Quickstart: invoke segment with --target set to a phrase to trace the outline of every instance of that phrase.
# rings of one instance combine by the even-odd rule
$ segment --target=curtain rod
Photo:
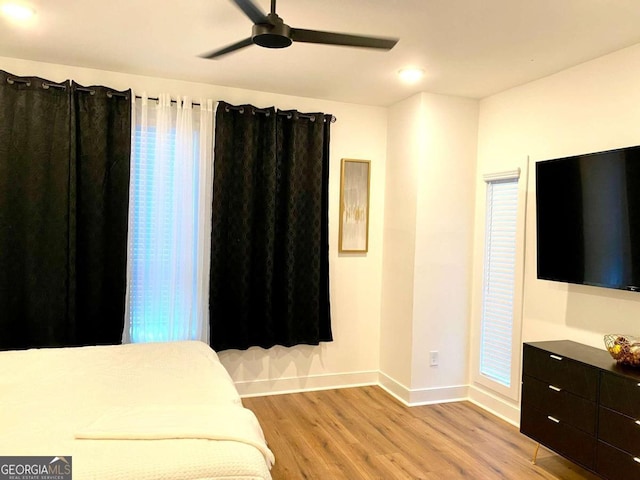
[[[56,88],[63,90],[66,90],[68,84],[59,84],[43,81],[42,80],[41,86],[43,89]],[[7,83],[12,84],[16,83],[21,83],[26,84],[27,87],[31,86],[31,80],[26,79],[22,78],[11,77],[7,77]],[[127,94],[119,92],[113,91],[107,91],[106,93],[107,97],[120,96],[118,97],[128,98]],[[75,90],[89,93],[93,96],[96,92],[96,90],[86,87],[76,86]]]
[[[229,110],[230,109],[236,110],[242,113],[244,112],[244,107],[240,107],[236,106],[226,105],[225,109]],[[304,114],[300,113],[299,116],[303,118],[311,119],[315,120],[315,115]],[[277,112],[278,115],[286,116],[291,119],[292,115],[291,112]],[[268,110],[264,109],[255,108],[253,112],[260,113],[268,113]],[[147,97],[148,100],[159,101],[158,97]],[[331,115],[331,123],[335,123],[337,120],[335,116]],[[177,100],[171,99],[171,104],[177,103]],[[200,103],[192,103],[193,106],[200,106]],[[136,94],[136,99],[141,99],[142,97]]]
[[[22,78],[11,77],[7,77],[7,83],[11,84],[18,83],[24,83],[27,87],[31,86],[31,80]],[[41,85],[42,89],[47,89],[51,87],[60,89],[65,90],[67,86],[64,84],[48,83],[50,82],[43,81]]]
[[[31,81],[27,79],[14,77],[7,77],[8,84],[23,83],[27,86],[31,86]],[[43,89],[47,89],[51,87],[65,90],[68,86],[65,84],[59,84],[43,81],[41,86]],[[110,98],[116,96],[127,98],[126,93],[106,91],[106,95]],[[234,110],[244,113],[244,107],[238,106],[225,105],[225,111]],[[75,90],[89,93],[93,95],[97,92],[93,89],[86,87],[77,86]],[[309,114],[299,113],[298,117],[309,119],[313,121],[315,120],[315,115]],[[290,119],[293,116],[291,112],[285,111],[277,111],[277,115],[286,116]],[[255,113],[263,113],[268,114],[269,110],[257,108],[253,108]],[[330,123],[335,123],[337,120],[336,116],[331,115]],[[155,97],[147,97],[148,100],[159,101],[159,98]],[[192,106],[201,106],[200,103],[192,103]],[[142,99],[142,97],[136,94],[135,99]],[[177,101],[171,98],[171,103],[177,103]]]
[[[157,97],[147,97],[148,100],[155,101],[159,101],[159,98]],[[201,106],[201,104],[200,103],[192,102],[192,106]],[[173,104],[177,103],[177,101],[173,99],[171,99],[171,103]],[[141,99],[143,98],[139,95],[136,95],[135,98],[137,99]]]
[[[239,111],[240,113],[244,113],[244,107],[238,106],[226,105],[225,108],[226,111],[233,110]],[[315,120],[315,115],[309,114],[299,113],[298,115],[299,117],[309,119],[313,121]],[[292,118],[292,113],[288,111],[278,111],[277,114],[283,116],[287,116],[288,119]],[[264,109],[254,108],[254,112],[259,113],[263,113],[268,114],[269,110]],[[335,123],[337,120],[336,116],[331,115],[330,123]]]

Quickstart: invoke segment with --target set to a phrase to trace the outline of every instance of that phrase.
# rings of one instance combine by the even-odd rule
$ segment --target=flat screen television
[[[635,291],[640,291],[640,146],[544,161],[536,162],[537,252],[537,277],[541,279]]]

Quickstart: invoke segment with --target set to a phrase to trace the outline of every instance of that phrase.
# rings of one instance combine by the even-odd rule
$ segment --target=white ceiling
[[[23,0],[37,10],[36,18],[28,25],[18,26],[0,17],[0,56],[171,78],[292,95],[374,105],[386,106],[420,91],[481,98],[640,42],[640,0],[278,0],[277,13],[292,27],[401,38],[390,52],[299,43],[281,51],[252,46],[217,60],[200,59],[199,55],[250,36],[252,22],[229,0],[54,0]],[[407,87],[398,81],[396,71],[407,66],[419,66],[427,71],[421,83]],[[255,0],[265,12],[269,10],[269,0]]]

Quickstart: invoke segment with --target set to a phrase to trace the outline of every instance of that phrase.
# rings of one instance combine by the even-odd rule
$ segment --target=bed
[[[203,342],[183,342],[11,351],[0,352],[0,456],[72,456],[73,480],[99,479],[104,480],[219,480],[270,480],[270,468],[275,458],[266,445],[261,427],[252,412],[244,408],[229,375],[219,361],[216,353]]]

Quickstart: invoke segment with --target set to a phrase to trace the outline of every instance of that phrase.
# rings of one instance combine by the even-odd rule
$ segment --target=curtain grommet
[[[18,83],[23,83],[28,87],[32,86],[31,85],[31,81],[27,80],[27,81],[15,79],[10,77],[7,77],[7,83],[11,85],[15,84],[17,80]]]

